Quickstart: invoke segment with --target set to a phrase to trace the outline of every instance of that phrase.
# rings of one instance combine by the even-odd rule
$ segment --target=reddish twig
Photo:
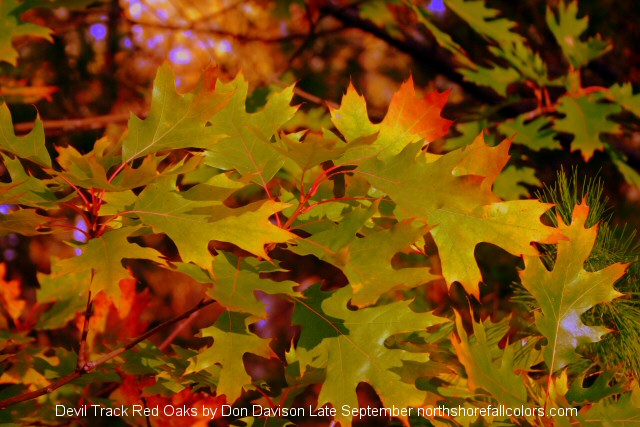
[[[87,198],[86,197],[81,191],[82,190],[62,175],[59,175],[60,177],[61,178],[71,186],[82,199],[85,204],[85,207],[89,210],[91,205]]]
[[[81,336],[78,348],[78,357],[76,366],[76,370],[78,371],[82,370],[85,365],[89,362],[89,358],[87,348],[87,341],[89,329],[90,316],[92,307],[91,290],[89,290],[88,295],[86,307],[84,315],[83,327],[82,329]],[[94,271],[92,269],[92,280],[94,275]]]
[[[72,119],[58,120],[44,120],[43,123],[45,132],[50,131],[62,130],[63,131],[77,129],[96,129],[104,127],[112,123],[127,122],[130,117],[130,113],[121,113],[109,115]],[[23,122],[14,125],[15,132],[19,134],[24,134],[30,132],[34,126],[34,122]]]
[[[133,348],[143,341],[157,333],[188,317],[192,314],[214,303],[215,300],[203,300],[191,309],[175,317],[164,322],[134,339],[128,343],[106,354],[92,362],[87,362],[80,370],[76,370],[54,381],[47,386],[37,390],[20,394],[0,401],[0,409],[4,409],[15,404],[26,401],[31,400],[50,393],[59,388],[74,381],[79,378],[93,371],[97,367],[127,351]]]
[[[165,351],[180,333],[183,331],[197,318],[198,312],[194,312],[187,318],[176,327],[170,334],[161,344],[158,348],[161,351]]]

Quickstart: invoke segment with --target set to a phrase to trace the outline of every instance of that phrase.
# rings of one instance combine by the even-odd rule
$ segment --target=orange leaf
[[[395,93],[391,101],[388,112],[382,126],[391,128],[404,134],[418,135],[428,143],[446,135],[453,122],[440,116],[449,96],[450,90],[440,93],[436,91],[429,93],[421,99],[416,95],[412,76],[407,81],[401,85],[399,91]]]
[[[5,264],[0,264],[0,301],[13,321],[17,323],[26,305],[26,301],[20,298],[21,296],[21,286],[20,281],[16,280],[6,281],[4,279],[6,272],[6,268]]]

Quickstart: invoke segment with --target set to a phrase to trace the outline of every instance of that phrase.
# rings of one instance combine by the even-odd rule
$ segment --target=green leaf
[[[45,146],[45,141],[44,128],[39,116],[35,120],[33,129],[30,133],[22,137],[15,136],[13,129],[13,125],[11,115],[7,105],[3,103],[0,106],[0,149],[24,159],[26,159],[45,167],[51,168],[51,160],[49,155]]]
[[[191,264],[176,263],[178,271],[188,274],[200,283],[213,283],[214,287],[207,291],[208,295],[226,308],[238,312],[246,313],[261,318],[266,317],[265,304],[257,298],[257,291],[269,294],[299,295],[291,289],[299,285],[295,282],[287,281],[278,282],[263,278],[260,274],[269,273],[276,271],[270,263],[250,258],[239,259],[229,254],[225,254],[216,258],[214,264],[214,275],[205,270]]]
[[[609,88],[609,98],[621,105],[624,109],[629,111],[637,117],[640,117],[640,93],[636,94],[633,94],[633,87],[631,83],[625,83],[623,84],[618,84],[614,85]]]
[[[608,397],[625,391],[625,383],[621,382],[611,381],[616,373],[611,370],[598,373],[595,380],[589,387],[583,387],[583,383],[585,382],[586,372],[577,377],[572,383],[570,389],[566,395],[567,400],[573,404],[584,405],[593,402],[597,402]]]
[[[52,42],[51,29],[21,20],[18,11],[21,5],[17,0],[3,0],[0,3],[0,27],[2,30],[0,33],[0,61],[5,61],[16,67],[17,63],[18,53],[12,45],[12,38],[20,36],[29,36],[43,38]]]
[[[532,186],[542,186],[542,184],[535,174],[535,169],[527,167],[519,168],[513,165],[508,165],[498,177],[494,183],[493,190],[498,196],[506,200],[515,200],[524,197],[530,196],[528,188],[520,184],[526,184]]]
[[[279,152],[291,159],[304,171],[327,161],[332,161],[340,159],[345,153],[351,149],[367,145],[375,141],[375,135],[372,135],[368,138],[363,138],[355,139],[347,145],[341,140],[334,136],[329,137],[311,133],[306,135],[304,141],[297,141],[287,135],[283,135],[281,139],[282,147],[275,147]]]
[[[507,89],[510,85],[519,81],[520,79],[520,74],[513,68],[505,68],[495,65],[492,68],[480,67],[479,66],[473,69],[464,68],[460,69],[460,73],[463,75],[465,80],[480,86],[484,86],[489,87],[502,96],[507,97]]]
[[[312,254],[323,260],[338,259],[338,253],[343,251],[356,237],[356,235],[369,219],[375,214],[378,209],[378,203],[374,203],[368,208],[358,207],[345,214],[338,223],[330,222],[328,226],[324,222],[322,230],[317,230],[310,236],[304,239],[300,239],[292,250],[301,255],[305,255]]]
[[[90,240],[82,249],[82,254],[76,257],[65,259],[57,263],[59,269],[53,277],[58,278],[74,273],[79,273],[87,271],[92,272],[91,284],[87,283],[87,290],[90,286],[93,296],[103,291],[114,301],[119,301],[121,293],[119,284],[120,280],[130,277],[130,273],[122,264],[123,259],[144,259],[161,262],[160,253],[154,249],[142,247],[136,244],[130,243],[127,238],[137,231],[137,227],[124,227],[119,229],[108,231],[101,236]]]
[[[508,42],[521,42],[524,40],[522,36],[512,31],[516,23],[505,18],[498,18],[500,10],[487,8],[484,0],[444,0],[446,6],[467,23],[478,33],[483,36],[499,43]]]
[[[584,406],[579,415],[578,419],[586,425],[596,425],[604,427],[637,427],[640,423],[640,405],[637,400],[638,388],[633,391],[622,395],[615,401],[603,400],[592,406]]]
[[[538,151],[544,149],[552,150],[557,149],[561,149],[560,143],[554,139],[556,133],[551,127],[552,123],[550,119],[544,116],[538,117],[531,121],[527,120],[526,115],[521,115],[514,119],[505,121],[498,125],[498,131],[505,136],[509,138],[513,138],[513,143],[524,145],[533,150]]]
[[[456,149],[461,148],[474,142],[478,135],[484,132],[485,128],[489,127],[489,124],[483,120],[477,120],[473,121],[456,123],[455,128],[456,131],[462,135],[447,137],[444,148],[447,151],[452,151]],[[485,134],[484,137],[487,144],[493,146],[493,134]]]
[[[229,101],[230,93],[216,90],[215,80],[206,73],[194,92],[181,95],[177,93],[174,74],[169,65],[165,63],[159,68],[154,83],[153,95],[149,114],[145,120],[132,115],[128,125],[128,133],[122,144],[122,156],[125,163],[148,154],[164,150],[173,150],[181,148],[211,148],[225,132],[214,126],[206,126],[209,119],[226,106]]]
[[[638,189],[640,189],[640,173],[631,167],[627,162],[627,157],[622,153],[616,150],[608,144],[605,144],[605,148],[611,159],[620,172],[628,183],[634,186]]]
[[[76,272],[64,272],[64,266],[59,266],[60,260],[54,258],[52,261],[52,273],[48,275],[44,274],[38,274],[38,280],[40,287],[37,292],[37,300],[39,304],[44,304],[53,303],[52,306],[38,317],[37,327],[43,329],[56,329],[64,327],[68,322],[74,319],[77,313],[85,309],[86,305],[86,298],[83,297],[89,289],[91,282],[91,271],[87,270]]]
[[[433,36],[438,45],[450,52],[458,63],[474,70],[477,66],[469,59],[467,54],[463,48],[451,38],[449,34],[441,30],[430,20],[431,14],[426,9],[419,7],[412,2],[408,1],[404,1],[405,5],[411,8],[418,18],[419,22],[422,23]]]
[[[292,324],[302,326],[304,333],[301,333],[297,342],[298,358],[301,349],[312,350],[320,344],[324,339],[335,337],[337,332],[349,336],[349,330],[343,325],[343,319],[331,316],[330,314],[324,313],[322,308],[324,301],[331,297],[332,293],[321,291],[320,286],[316,285],[306,290],[303,298],[294,298],[294,310],[292,320]],[[322,321],[318,321],[320,316]]]
[[[611,44],[600,39],[599,36],[595,38],[589,38],[585,43],[579,39],[588,27],[588,17],[578,18],[578,1],[572,1],[567,4],[564,0],[559,2],[558,7],[558,15],[556,16],[549,6],[547,9],[546,18],[548,26],[569,62],[575,69],[579,69],[607,52],[612,48]]]
[[[135,169],[127,165],[119,175],[120,177],[126,175],[134,180],[128,180],[126,186],[121,187],[110,183],[107,171],[109,165],[102,156],[96,153],[95,149],[86,154],[81,154],[73,146],[58,148],[59,155],[56,159],[63,169],[59,175],[78,187],[90,189],[105,189],[111,191],[118,191],[127,190],[146,185],[157,178],[157,166],[161,159],[157,157],[153,157],[149,156],[144,158],[141,165]],[[131,174],[135,170],[137,174]]]
[[[536,250],[531,246],[531,242],[556,242],[559,236],[557,230],[542,223],[539,217],[552,206],[535,200],[521,200],[502,202],[490,191],[493,183],[508,159],[509,142],[504,142],[496,147],[487,147],[481,134],[473,144],[431,160],[427,157],[417,144],[410,146],[397,156],[387,160],[368,159],[358,170],[363,170],[374,187],[387,194],[399,207],[399,216],[418,219],[434,227],[431,231],[439,252],[443,275],[449,285],[456,281],[460,282],[469,293],[478,296],[481,276],[474,257],[475,247],[482,242],[492,243],[515,255],[537,255]]]
[[[226,135],[218,144],[209,148],[207,155],[206,164],[225,170],[237,170],[240,174],[250,176],[253,181],[259,185],[266,187],[266,183],[272,178],[282,165],[283,160],[271,140],[274,134],[294,115],[298,108],[290,105],[293,94],[293,85],[271,95],[263,109],[255,113],[247,113],[245,105],[248,89],[248,83],[241,74],[231,82],[218,84],[217,91],[221,94],[225,94],[231,97],[228,105],[211,119],[211,124],[217,131]]]
[[[268,258],[264,246],[269,243],[281,243],[296,238],[293,234],[271,223],[269,218],[289,205],[270,200],[257,202],[235,209],[227,207],[221,202],[235,189],[223,189],[221,198],[212,198],[205,193],[212,187],[204,185],[198,185],[185,192],[177,192],[174,178],[167,178],[148,186],[139,196],[133,212],[138,215],[144,224],[152,227],[155,232],[164,233],[174,241],[184,262],[193,262],[207,269],[211,266],[212,255],[208,252],[208,244],[212,239],[232,243],[247,251],[264,258]]]
[[[405,407],[421,405],[426,393],[416,389],[415,384],[402,381],[398,373],[393,372],[393,368],[401,368],[404,361],[427,362],[429,358],[427,353],[415,353],[397,349],[390,349],[385,346],[385,340],[395,334],[417,331],[424,331],[427,327],[441,323],[446,320],[427,313],[415,313],[409,307],[409,302],[405,301],[357,310],[350,310],[347,303],[353,294],[349,286],[337,291],[323,301],[320,310],[313,304],[319,300],[312,290],[309,299],[294,298],[298,315],[293,321],[302,320],[301,342],[310,342],[307,334],[316,335],[319,327],[326,336],[319,344],[309,350],[299,345],[297,350],[301,366],[309,366],[325,370],[325,380],[318,398],[318,408],[330,402],[335,408],[344,405],[359,407],[356,388],[360,382],[367,382],[376,389],[385,407]],[[335,419],[349,426],[352,417],[344,416],[339,409]],[[304,316],[300,312],[307,312]]]
[[[334,125],[340,132],[348,143],[362,137],[375,134],[379,131],[379,126],[372,124],[368,116],[366,102],[363,96],[358,94],[351,82],[346,92],[342,99],[339,108],[330,107],[332,121]]]
[[[50,219],[41,215],[37,214],[35,210],[31,209],[21,209],[16,211],[12,211],[6,214],[0,214],[0,237],[11,233],[15,233],[27,236],[35,236],[45,234],[39,229],[42,227],[47,225]]]
[[[35,207],[49,208],[59,202],[64,201],[64,199],[58,199],[54,193],[55,188],[49,188],[47,179],[40,179],[32,176],[27,173],[24,167],[17,158],[11,159],[2,155],[0,155],[7,170],[11,176],[12,184],[3,186],[5,191],[0,198],[4,203],[8,203],[24,205]]]
[[[627,265],[619,263],[613,264],[606,268],[595,272],[585,271],[584,264],[592,250],[597,234],[597,227],[584,228],[590,210],[585,203],[574,208],[571,224],[565,224],[558,215],[559,228],[568,240],[558,242],[557,258],[553,270],[549,272],[538,257],[525,256],[525,268],[520,274],[523,286],[530,292],[539,304],[541,312],[536,313],[536,327],[547,339],[547,345],[544,351],[545,361],[551,373],[555,372],[578,358],[574,351],[579,344],[598,341],[602,335],[608,331],[606,327],[585,325],[580,318],[581,314],[597,304],[608,302],[621,295],[613,289],[613,284],[624,275]]]
[[[247,330],[244,317],[227,311],[222,313],[214,325],[202,330],[202,337],[211,337],[214,341],[212,346],[196,355],[190,360],[190,364],[186,371],[188,373],[206,370],[211,370],[218,364],[221,368],[216,391],[217,395],[226,395],[227,402],[234,402],[240,395],[245,386],[251,383],[251,376],[246,372],[242,356],[249,353],[268,358],[274,355],[268,345],[270,340],[261,338]]]
[[[459,340],[452,337],[452,342],[460,362],[464,365],[468,379],[469,389],[474,390],[480,388],[490,393],[499,403],[514,407],[519,407],[527,402],[527,393],[523,379],[514,372],[514,346],[507,346],[502,352],[496,344],[491,345],[488,340],[485,326],[482,322],[473,324],[475,340],[472,342],[467,335],[460,315],[456,314],[456,323]],[[502,353],[497,357],[493,356],[497,352]]]
[[[588,161],[596,150],[603,150],[604,146],[600,136],[605,133],[610,133],[614,134],[620,132],[620,126],[607,118],[611,115],[619,113],[622,109],[616,104],[598,103],[605,97],[601,94],[595,93],[586,96],[576,97],[569,95],[562,96],[557,105],[557,111],[566,117],[556,120],[553,127],[556,131],[565,132],[574,135],[572,143],[572,151],[581,150],[584,160]]]
[[[56,160],[63,169],[59,174],[60,178],[56,181],[63,183],[70,182],[79,187],[89,189],[103,189],[112,192],[120,192],[144,186],[155,181],[161,175],[176,175],[194,170],[203,160],[203,156],[189,156],[170,165],[166,165],[166,155],[149,155],[144,157],[141,162],[134,167],[129,163],[125,164],[116,177],[111,177],[111,169],[121,164],[121,159],[118,152],[121,145],[113,143],[109,138],[102,138],[95,143],[93,150],[85,154],[81,154],[72,146],[58,148],[59,155]]]
[[[337,248],[334,242],[327,242],[328,246],[319,246],[327,249],[320,258],[333,264],[342,269],[346,276],[353,291],[352,303],[360,307],[376,303],[379,297],[389,291],[397,289],[410,289],[439,277],[429,273],[428,268],[394,268],[391,262],[394,255],[420,239],[427,231],[426,227],[413,226],[410,221],[404,221],[387,230],[379,231],[358,239],[353,231],[349,244]],[[339,229],[343,238],[347,238],[350,234],[343,234],[348,223],[346,220]],[[335,231],[331,235],[339,234]],[[328,240],[321,237],[323,241]]]
[[[558,85],[563,82],[561,77],[554,80],[549,80],[546,63],[542,59],[539,54],[535,53],[523,40],[510,42],[500,42],[499,46],[489,46],[488,48],[491,53],[497,57],[501,58],[507,62],[508,67],[516,69],[521,76],[520,81],[523,82],[529,80],[533,82],[539,87],[554,85]]]

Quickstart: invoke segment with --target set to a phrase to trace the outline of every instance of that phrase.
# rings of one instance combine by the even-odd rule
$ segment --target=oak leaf
[[[220,315],[217,322],[213,326],[202,329],[202,336],[214,338],[213,345],[192,358],[190,364],[185,373],[195,372],[203,370],[212,370],[218,364],[221,368],[216,389],[217,394],[226,396],[227,401],[232,402],[236,400],[245,386],[251,383],[251,377],[246,371],[243,360],[243,356],[248,353],[267,358],[275,355],[268,345],[269,340],[259,337],[246,329],[246,316],[241,314],[227,311]]]
[[[209,119],[226,106],[229,101],[230,93],[217,91],[215,82],[203,79],[194,92],[185,94],[178,94],[176,88],[175,77],[169,65],[165,63],[158,70],[154,84],[153,95],[149,115],[143,120],[133,114],[129,122],[127,135],[122,143],[122,152],[123,162],[127,162],[146,155],[163,150],[174,150],[180,148],[207,148],[212,146],[222,135],[221,131],[213,126],[207,126]],[[208,72],[204,76],[211,76]]]
[[[431,142],[446,135],[453,121],[441,117],[441,113],[449,96],[449,91],[441,93],[437,92],[432,92],[421,98],[416,95],[412,77],[410,77],[393,96],[387,114],[380,124],[373,125],[368,118],[364,97],[358,95],[354,87],[350,85],[338,109],[331,108],[332,122],[343,135],[348,143],[379,132],[378,139],[372,144],[380,151],[379,155],[387,157],[399,153],[409,144],[419,141]]]
[[[402,217],[418,219],[433,227],[431,233],[438,248],[443,275],[449,285],[456,281],[460,282],[470,294],[479,295],[478,285],[482,278],[474,256],[475,247],[482,242],[492,243],[515,255],[536,255],[537,251],[530,242],[554,243],[561,235],[557,230],[542,223],[539,218],[552,206],[535,200],[519,200],[503,202],[490,190],[492,185],[508,158],[509,140],[496,147],[487,147],[481,134],[472,144],[441,156],[426,156],[419,144],[410,145],[399,154],[389,159],[368,159],[359,166],[373,186],[387,194],[398,205],[398,214]]]
[[[255,202],[239,208],[230,208],[224,205],[221,200],[203,198],[201,193],[207,190],[206,186],[198,185],[184,192],[178,192],[175,183],[175,178],[168,177],[146,187],[139,197],[132,212],[139,216],[144,224],[150,226],[158,233],[164,233],[174,241],[184,262],[194,262],[204,268],[210,268],[212,257],[208,250],[208,244],[212,239],[232,243],[247,251],[264,258],[268,258],[264,248],[265,244],[286,242],[296,236],[271,223],[269,218],[289,205],[270,200]]]
[[[418,406],[424,400],[426,393],[418,390],[413,382],[404,382],[396,371],[403,366],[403,362],[410,361],[423,363],[429,360],[428,354],[388,348],[384,343],[391,335],[416,331],[425,331],[426,328],[447,321],[428,313],[415,313],[409,307],[410,301],[404,301],[356,310],[350,310],[347,304],[353,294],[350,287],[341,288],[329,297],[321,295],[315,286],[306,294],[308,298],[295,298],[294,323],[301,324],[302,329],[297,352],[301,365],[325,370],[325,380],[318,398],[318,408],[330,402],[335,408],[344,405],[359,407],[356,388],[360,382],[367,382],[376,389],[385,407],[395,406],[399,407]],[[348,426],[352,418],[338,411],[336,419]]]
[[[543,356],[551,373],[566,366],[577,358],[575,351],[580,344],[598,341],[609,330],[601,326],[586,326],[579,316],[596,304],[608,302],[621,295],[613,288],[614,283],[624,275],[627,265],[620,263],[613,264],[602,270],[593,272],[585,270],[584,265],[591,252],[597,236],[597,226],[585,228],[590,208],[584,203],[575,206],[570,224],[565,224],[558,215],[559,228],[568,240],[558,242],[557,256],[553,270],[548,271],[538,257],[525,256],[525,269],[520,272],[522,284],[534,297],[540,306],[540,312],[536,312],[536,324],[539,330],[548,340]]]
[[[159,252],[154,249],[140,246],[129,241],[128,237],[137,231],[138,227],[121,227],[123,228],[108,231],[101,236],[91,239],[83,248],[82,255],[65,259],[57,263],[57,276],[63,283],[67,275],[74,273],[90,272],[89,281],[86,285],[86,289],[91,289],[94,296],[103,290],[113,301],[119,301],[121,295],[120,280],[130,277],[130,273],[122,264],[123,259],[145,259],[158,262],[163,262]]]
[[[492,346],[488,339],[485,326],[482,322],[473,324],[474,334],[474,340],[470,339],[465,330],[460,316],[456,313],[456,325],[459,339],[452,337],[452,342],[458,356],[459,361],[464,365],[468,377],[469,389],[474,390],[480,388],[490,393],[498,402],[514,407],[526,404],[527,394],[523,379],[516,374],[513,367],[514,357],[514,350],[512,346],[507,346],[503,351],[498,348],[497,343]],[[498,357],[493,357],[496,351],[500,353]],[[500,364],[496,363],[496,359],[500,359]]]

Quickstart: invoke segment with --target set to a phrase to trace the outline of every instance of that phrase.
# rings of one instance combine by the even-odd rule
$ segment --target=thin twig
[[[307,47],[311,46],[316,35],[316,28],[317,22],[314,22],[311,11],[308,4],[304,1],[305,12],[309,26],[309,30],[308,35],[303,41],[300,45],[289,58],[287,62],[288,69],[290,69],[294,61],[298,56],[302,54]],[[319,16],[318,23],[323,17],[325,16]]]
[[[318,96],[312,94],[303,90],[296,86],[293,90],[294,94],[302,98],[319,105],[327,105],[332,108],[337,109],[339,108],[339,105],[333,101],[324,99]],[[282,87],[286,87],[290,85],[276,78],[272,79],[272,83]]]
[[[171,333],[161,344],[158,348],[159,350],[164,352],[171,344],[179,334],[187,328],[198,316],[199,312],[194,312],[186,319],[177,326]]]
[[[215,300],[203,300],[191,309],[175,317],[164,322],[148,331],[124,345],[104,355],[93,362],[89,362],[80,370],[76,370],[54,381],[47,386],[37,390],[20,394],[0,401],[0,409],[4,409],[12,405],[37,398],[50,393],[59,388],[74,381],[91,372],[97,367],[104,363],[133,348],[143,341],[157,333],[188,317],[192,314],[214,303]]]
[[[91,292],[89,289],[86,307],[85,311],[82,331],[78,351],[78,358],[76,368],[76,370],[82,370],[89,361],[88,352],[86,347],[89,329],[89,325],[92,306]],[[95,270],[92,270],[92,280],[94,275]]]
[[[209,27],[203,28],[199,28],[194,25],[173,25],[169,24],[145,21],[138,21],[127,19],[131,25],[139,25],[145,27],[176,32],[181,31],[189,31],[200,34],[209,34],[217,36],[231,38],[240,42],[282,43],[282,42],[305,39],[309,36],[305,33],[296,33],[283,36],[273,37],[264,37],[246,34],[234,33],[223,30],[214,29]],[[325,30],[317,34],[329,34],[341,30],[341,27]]]
[[[119,123],[128,121],[131,115],[130,113],[118,113],[120,114],[115,114],[100,116],[73,119],[55,120],[44,120],[43,123],[45,132],[50,131],[63,131],[79,129],[96,129],[104,127],[112,123]],[[25,134],[31,131],[34,126],[34,122],[22,122],[14,125],[15,132],[18,134]]]

